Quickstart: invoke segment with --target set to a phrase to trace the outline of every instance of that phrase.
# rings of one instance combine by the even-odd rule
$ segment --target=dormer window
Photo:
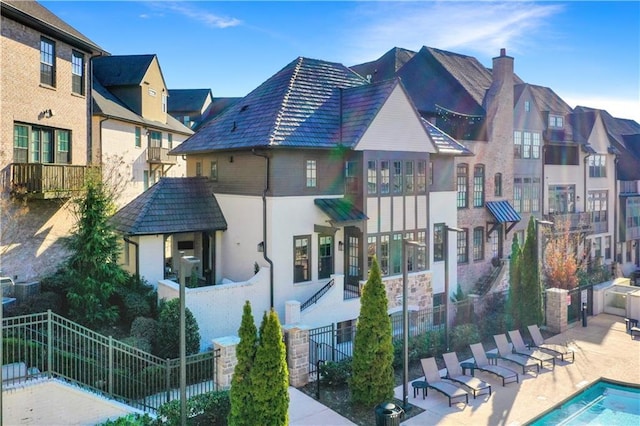
[[[549,127],[552,128],[563,128],[563,118],[562,116],[554,115],[549,115]]]

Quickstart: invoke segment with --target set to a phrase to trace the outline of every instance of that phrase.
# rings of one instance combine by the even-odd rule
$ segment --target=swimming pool
[[[640,425],[640,387],[633,386],[601,379],[581,391],[577,394],[528,423],[532,426],[555,425],[584,425],[588,424],[603,425]]]

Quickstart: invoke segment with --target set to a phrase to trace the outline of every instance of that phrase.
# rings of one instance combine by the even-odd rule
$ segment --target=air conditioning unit
[[[2,296],[5,297],[12,297],[14,296],[14,292],[15,284],[12,278],[10,277],[0,277],[0,284],[2,287]]]

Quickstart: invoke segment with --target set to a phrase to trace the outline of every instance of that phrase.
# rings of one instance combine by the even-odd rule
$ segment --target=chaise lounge
[[[449,408],[452,404],[452,399],[465,397],[465,403],[468,404],[468,393],[460,387],[448,382],[445,382],[440,375],[435,359],[432,357],[430,358],[425,358],[421,359],[421,363],[427,386],[427,393],[429,388],[433,389],[447,396],[449,400]]]
[[[539,325],[534,324],[527,327],[533,342],[530,346],[536,347],[542,351],[546,352],[564,361],[566,357],[570,357],[572,363],[574,360],[574,352],[565,346],[557,344],[547,343],[545,341],[538,326]]]
[[[515,353],[523,355],[528,356],[535,359],[540,362],[541,366],[545,363],[551,363],[553,369],[555,366],[555,356],[544,352],[535,348],[531,348],[526,345],[518,329],[508,331],[509,337],[512,343]]]
[[[499,358],[522,366],[523,374],[525,374],[527,370],[535,368],[537,373],[539,373],[541,362],[529,356],[513,353],[509,343],[505,334],[499,334],[493,336],[497,347]]]
[[[443,356],[447,372],[446,379],[453,381],[471,389],[474,398],[483,391],[488,390],[489,397],[491,394],[491,385],[475,377],[464,375],[459,361],[455,352],[444,353]]]
[[[474,360],[475,368],[481,371],[493,374],[501,378],[503,386],[507,383],[514,381],[518,383],[519,381],[519,376],[517,372],[506,367],[490,364],[483,346],[482,343],[470,344],[470,347]]]

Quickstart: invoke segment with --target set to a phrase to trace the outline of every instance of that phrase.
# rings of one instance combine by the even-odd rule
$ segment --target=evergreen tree
[[[162,358],[175,358],[179,357],[180,351],[180,330],[178,326],[180,323],[180,300],[176,298],[165,302],[161,305],[158,321],[156,344],[154,354]],[[199,328],[196,320],[191,311],[185,307],[185,331],[186,355],[197,354],[200,348],[200,339]]]
[[[368,279],[363,289],[360,312],[355,337],[353,353],[351,385],[352,401],[356,403],[371,405],[382,402],[393,397],[394,378],[393,373],[393,351],[391,323],[388,313],[388,303],[385,288],[382,282],[380,269],[376,258],[374,257]]]
[[[521,284],[523,292],[521,326],[527,326],[533,324],[540,324],[542,321],[542,289],[540,284],[539,265],[537,252],[538,248],[535,219],[531,215],[528,225],[525,243],[522,251],[520,268]]]
[[[251,424],[277,426],[288,424],[288,412],[289,402],[288,383],[289,379],[288,368],[286,361],[286,350],[280,323],[276,313],[273,309],[263,317],[263,323],[260,327],[261,331],[253,365],[250,375],[253,406],[252,410],[253,416]]]
[[[520,269],[521,251],[518,240],[517,235],[514,235],[512,245],[509,274],[510,283],[509,290],[509,311],[514,328],[521,328],[521,322],[523,302],[523,291],[521,283],[521,274]]]
[[[228,420],[229,426],[239,426],[244,425],[251,426],[255,424],[254,415],[253,411],[254,407],[251,392],[252,387],[251,382],[251,372],[254,362],[258,340],[257,331],[251,309],[250,301],[246,301],[243,310],[243,314],[241,324],[238,332],[240,340],[236,350],[237,361],[231,383],[230,396],[231,409]]]

